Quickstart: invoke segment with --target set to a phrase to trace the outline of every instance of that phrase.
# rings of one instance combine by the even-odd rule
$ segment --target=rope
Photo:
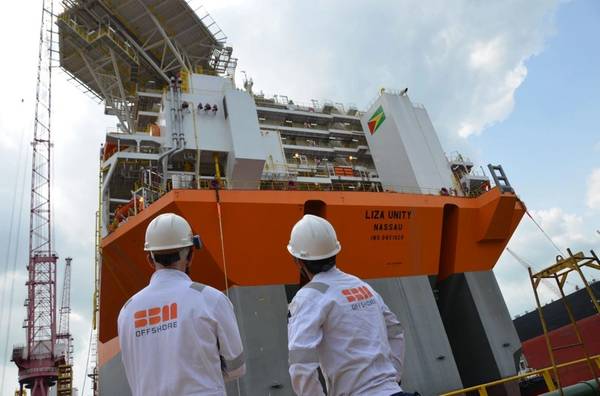
[[[565,256],[564,252],[556,245],[549,235],[544,230],[541,226],[533,217],[526,208],[526,213],[528,216],[538,228],[542,233],[550,242],[559,253],[563,256]]]
[[[514,252],[509,248],[504,249],[518,262],[525,268],[531,268],[536,271],[533,265],[522,258]],[[560,291],[557,286],[556,286],[548,279],[543,279],[542,284],[550,290],[557,298],[561,297]]]
[[[86,364],[86,368],[84,376],[83,383],[81,390],[81,395],[84,396],[85,394],[86,388],[86,384],[88,376],[89,368],[90,364],[92,347],[93,331],[93,327],[90,328],[90,333],[88,345],[88,351]]]
[[[222,257],[223,263],[224,273],[225,289],[225,293],[228,299],[230,298],[229,291],[227,268],[225,251],[224,240],[224,236],[222,222],[222,215],[219,194],[217,188],[216,192],[217,204],[217,208],[219,223],[220,236]],[[241,395],[240,384],[239,378],[237,378],[236,383],[238,391],[238,395]]]
[[[23,207],[24,201],[26,178],[24,176],[26,166],[22,166],[24,160],[27,165],[27,160],[23,153],[26,149],[24,127],[21,132],[21,143],[17,165],[17,171],[15,180],[11,218],[6,256],[6,267],[7,271],[3,277],[2,294],[2,301],[6,301],[4,288],[7,286],[8,278],[8,268],[10,261],[10,253],[12,252],[13,265],[10,272],[16,275],[17,262],[18,262],[21,238],[20,237],[21,231]],[[14,291],[15,279],[10,284],[8,311],[7,315],[4,345],[2,357],[8,356],[8,346],[11,333],[11,326],[13,313]],[[19,205],[18,214],[16,218],[16,235],[13,240],[14,225],[13,219],[19,180],[21,180]],[[5,383],[6,369],[7,365],[2,360],[2,372],[0,378],[0,390],[4,387]],[[4,314],[4,305],[0,316],[0,320],[3,318]]]
[[[225,250],[224,241],[224,237],[222,221],[222,215],[220,202],[218,194],[218,190],[216,190],[217,198],[217,208],[219,223],[220,234],[221,248],[222,256],[224,271],[226,295],[229,299],[229,290],[228,281],[227,268]]]
[[[229,289],[228,280],[226,259],[224,241],[224,236],[222,220],[222,214],[218,189],[215,191],[217,208],[219,223],[220,238],[222,258],[224,271],[225,293],[229,299]],[[194,129],[195,140],[197,151],[197,163],[199,163],[199,158],[200,152],[198,136],[196,126],[196,116],[195,118],[196,105],[192,101],[192,109]],[[197,180],[197,186],[199,186],[199,171],[198,169]]]
[[[9,231],[8,242],[6,248],[6,256],[4,262],[6,267],[5,270],[5,276],[2,277],[2,281],[0,284],[0,290],[2,291],[2,295],[1,301],[6,301],[5,294],[6,296],[8,277],[8,271],[10,260],[10,254],[12,250],[13,240],[14,222],[15,208],[17,200],[18,185],[19,175],[16,175],[14,183],[11,210]],[[4,316],[4,305],[2,305],[0,313],[0,323],[4,323],[2,320]],[[21,162],[19,158],[19,163]]]

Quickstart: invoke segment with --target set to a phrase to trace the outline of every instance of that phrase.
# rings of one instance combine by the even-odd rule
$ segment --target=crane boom
[[[62,295],[61,304],[59,312],[59,324],[57,337],[58,343],[61,347],[64,358],[64,362],[59,367],[57,383],[57,396],[71,396],[73,393],[73,375],[72,371],[73,363],[73,339],[70,330],[69,318],[71,311],[70,301],[71,279],[71,266],[72,258],[68,257],[65,260],[65,266]]]
[[[65,266],[61,306],[59,310],[59,328],[57,336],[60,343],[64,345],[65,362],[70,365],[72,365],[72,344],[71,342],[72,338],[69,326],[69,316],[71,312],[70,301],[71,266],[72,258],[69,257],[65,259]]]

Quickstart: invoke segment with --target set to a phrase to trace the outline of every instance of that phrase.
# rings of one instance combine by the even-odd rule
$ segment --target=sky
[[[569,246],[575,251],[599,250],[600,208],[600,76],[600,2],[594,0],[454,1],[382,0],[377,2],[330,0],[289,1],[193,0],[194,9],[203,4],[224,31],[239,60],[237,82],[241,83],[241,70],[254,79],[254,91],[286,95],[298,102],[331,100],[367,109],[381,87],[400,89],[408,86],[411,100],[425,105],[447,153],[458,150],[479,165],[502,164],[519,197],[525,202],[531,214],[562,252]],[[9,394],[16,385],[16,370],[8,358],[13,344],[25,341],[23,329],[28,223],[30,160],[40,2],[12,2],[10,12],[0,12],[0,38],[5,56],[0,65],[4,94],[0,96],[0,166],[5,179],[0,185],[0,302],[0,377],[4,368],[5,383],[0,385],[0,394]],[[82,386],[90,327],[93,278],[94,215],[97,205],[98,150],[106,131],[117,123],[103,114],[103,106],[83,95],[58,68],[54,71],[54,162],[53,207],[55,223],[55,245],[60,257],[73,256],[71,328],[75,336],[76,387]],[[518,315],[535,307],[526,269],[505,252],[494,269],[511,315]],[[526,216],[508,246],[536,270],[551,264],[559,252]],[[550,287],[543,290],[544,302],[555,297]],[[566,287],[571,289],[578,284],[574,278]],[[3,343],[9,330],[8,349]]]

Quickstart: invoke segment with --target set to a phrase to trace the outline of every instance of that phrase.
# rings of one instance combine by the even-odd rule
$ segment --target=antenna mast
[[[55,41],[54,6],[53,0],[42,0],[42,9],[39,42],[34,129],[32,145],[33,151],[31,189],[29,247],[28,280],[26,284],[28,289],[28,297],[25,303],[27,310],[27,317],[23,326],[26,330],[26,346],[16,346],[13,350],[12,359],[18,367],[20,388],[30,388],[32,396],[46,396],[50,387],[56,382],[58,372],[57,368],[62,356],[58,356],[55,349],[57,337],[56,330],[56,270],[57,256],[52,247],[52,233],[50,197],[51,189],[51,107],[53,42]]]

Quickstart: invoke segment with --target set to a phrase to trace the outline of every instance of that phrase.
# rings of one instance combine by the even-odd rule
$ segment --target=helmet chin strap
[[[297,262],[300,267],[300,270],[303,275],[310,281],[312,277],[312,276],[308,270],[307,269],[305,265],[300,259],[296,259]]]
[[[184,259],[182,253],[185,252],[185,256],[186,262],[185,271],[184,271],[189,277],[190,273],[191,260],[192,252],[192,248],[190,247],[191,248],[183,249],[179,252],[180,254],[181,259]]]

